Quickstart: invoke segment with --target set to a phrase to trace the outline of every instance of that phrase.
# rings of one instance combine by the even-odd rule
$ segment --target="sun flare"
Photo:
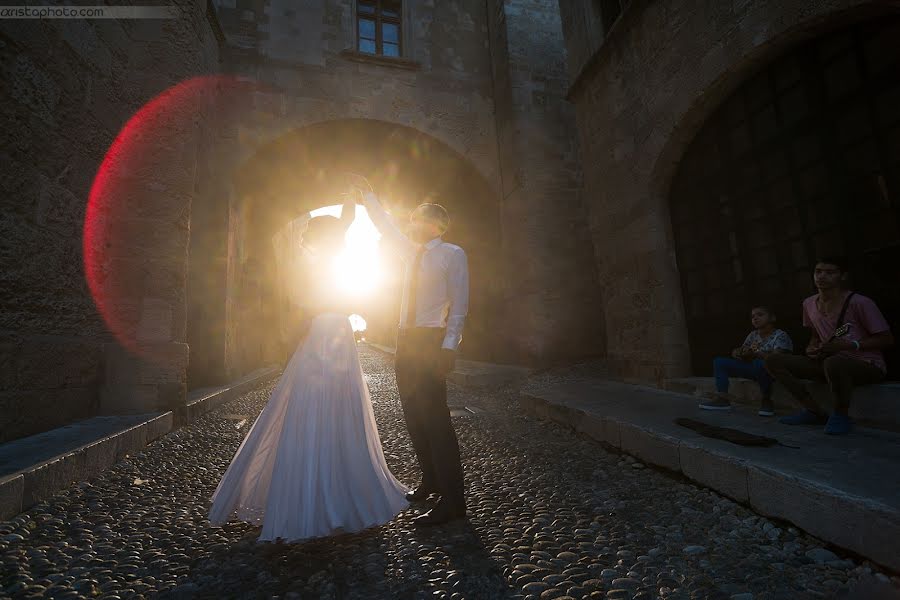
[[[335,282],[344,293],[353,296],[363,297],[374,291],[382,280],[383,273],[378,248],[378,242],[381,237],[363,206],[356,206],[355,219],[347,231],[344,249],[334,258],[331,271]],[[327,215],[339,217],[341,210],[340,204],[321,208],[311,212],[312,217]]]
[[[365,320],[361,315],[353,314],[348,317],[354,332],[365,332],[367,328],[367,324]]]

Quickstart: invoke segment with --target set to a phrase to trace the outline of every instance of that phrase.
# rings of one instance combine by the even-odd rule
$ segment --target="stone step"
[[[900,432],[900,382],[888,382],[875,385],[860,386],[854,390],[854,396],[850,409],[850,416],[859,423],[870,427]],[[689,377],[669,379],[664,382],[664,389],[671,391],[702,397],[716,390],[713,377]],[[728,392],[733,395],[740,404],[757,407],[761,398],[758,384],[754,381],[740,378],[731,378]],[[773,389],[773,399],[777,411],[783,413],[797,409],[799,405],[781,384],[776,383]],[[834,405],[830,391],[825,383],[809,381],[808,387],[813,397],[818,399],[819,405],[826,408]]]
[[[728,413],[700,411],[695,396],[601,379],[536,383],[530,380],[523,386],[522,404],[527,411],[540,418],[552,420],[652,465],[676,472],[750,507],[765,516],[787,521],[823,540],[856,553],[896,571],[900,569],[900,553],[896,552],[900,531],[900,478],[893,476],[900,461],[900,433],[857,427],[849,436],[826,436],[820,427],[792,427],[755,415],[755,408],[739,407]],[[680,416],[773,438],[784,444],[770,447],[743,447],[724,440],[705,437],[674,422]]]

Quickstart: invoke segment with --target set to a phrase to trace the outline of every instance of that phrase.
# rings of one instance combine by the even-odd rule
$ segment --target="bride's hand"
[[[358,190],[361,196],[367,192],[375,192],[369,181],[364,176],[354,173],[347,172],[345,176],[345,180],[348,186],[352,189]]]
[[[363,190],[353,187],[350,191],[345,193],[345,201],[349,200],[356,204],[362,205],[364,202],[364,194]]]

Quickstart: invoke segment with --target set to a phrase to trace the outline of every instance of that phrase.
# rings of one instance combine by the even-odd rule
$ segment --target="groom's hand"
[[[442,348],[440,355],[440,366],[442,373],[442,375],[447,376],[455,369],[456,351],[444,348]]]
[[[373,192],[374,190],[372,186],[366,178],[360,175],[353,173],[345,173],[345,181],[348,187],[360,190],[363,194],[369,192]]]

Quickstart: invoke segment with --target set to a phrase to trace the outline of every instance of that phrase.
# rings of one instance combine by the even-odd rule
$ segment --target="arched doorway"
[[[279,314],[289,310],[275,276],[272,236],[286,225],[312,210],[339,203],[346,170],[366,175],[394,215],[401,218],[422,201],[436,201],[446,206],[454,223],[444,239],[462,246],[468,254],[471,282],[470,308],[461,349],[464,357],[481,360],[506,360],[502,332],[495,326],[503,320],[499,209],[496,193],[470,162],[436,139],[409,127],[375,120],[353,119],[318,123],[292,131],[261,148],[233,174],[234,183],[228,218],[229,239],[220,241],[228,245],[228,272],[224,308],[214,313],[206,310],[201,289],[207,284],[198,276],[196,300],[195,322],[188,322],[189,337],[200,338],[208,331],[224,331],[225,361],[240,361],[240,369],[229,368],[234,377],[272,355],[269,346],[278,322],[290,320]],[[390,343],[398,318],[402,267],[395,263],[390,270],[396,275],[386,284],[383,299],[372,313],[364,315],[371,333]],[[258,343],[261,331],[270,332]],[[208,269],[197,269],[202,276]]]
[[[843,254],[852,261],[854,288],[874,298],[897,329],[900,321],[900,101],[900,19],[893,17],[851,26],[800,45],[754,74],[709,118],[687,150],[674,179],[670,199],[673,228],[695,373],[709,373],[712,357],[737,345],[749,329],[749,308],[754,304],[770,304],[801,350],[809,338],[800,323],[800,301],[814,292],[810,272],[817,254]],[[897,378],[898,360],[891,356],[892,377]]]

